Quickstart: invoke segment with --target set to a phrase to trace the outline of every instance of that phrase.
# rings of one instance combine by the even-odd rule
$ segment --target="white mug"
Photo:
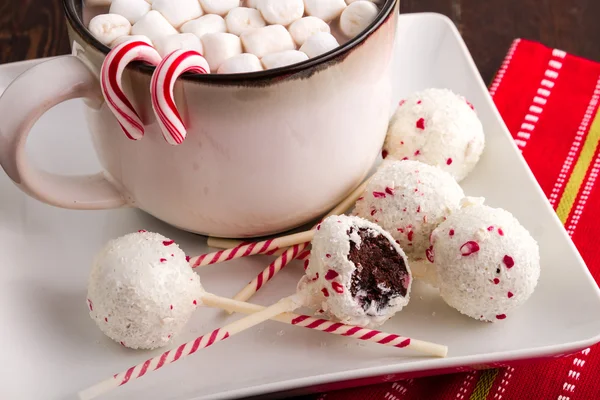
[[[151,105],[149,89],[153,67],[142,64],[131,64],[123,76],[124,89],[143,121],[146,133],[142,140],[132,141],[125,136],[102,98],[98,82],[99,70],[109,49],[92,37],[82,22],[80,1],[65,0],[69,36],[73,44],[73,55],[55,58],[31,68],[12,83],[0,99],[0,163],[8,175],[25,193],[48,204],[69,209],[106,209],[130,206],[138,208],[178,228],[192,232],[224,237],[254,237],[277,233],[307,223],[332,208],[364,179],[373,165],[385,139],[391,103],[392,58],[398,11],[398,0],[386,0],[377,19],[365,32],[334,51],[293,66],[247,74],[229,75],[184,75],[175,86],[175,99],[188,131],[186,139],[180,146],[171,146],[163,138]],[[103,171],[95,175],[75,177],[55,175],[33,167],[25,151],[25,143],[31,127],[44,112],[65,100],[84,97],[86,118]]]

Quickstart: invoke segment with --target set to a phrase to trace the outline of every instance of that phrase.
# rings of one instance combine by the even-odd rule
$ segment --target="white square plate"
[[[463,183],[467,194],[487,197],[488,204],[512,211],[540,243],[543,270],[538,288],[529,302],[500,323],[488,324],[466,318],[444,304],[430,288],[416,283],[410,305],[382,329],[450,346],[448,359],[408,357],[407,352],[270,322],[118,389],[106,397],[118,399],[214,399],[242,397],[302,389],[299,393],[456,370],[466,366],[478,368],[523,359],[553,356],[578,350],[600,341],[600,292],[511,139],[458,32],[449,20],[433,13],[400,17],[396,55],[395,104],[409,92],[430,87],[447,87],[466,96],[476,106],[487,133],[487,149],[476,171]],[[107,240],[142,228],[160,232],[175,239],[189,255],[205,251],[204,238],[180,232],[136,210],[76,212],[49,207],[23,195],[3,173],[0,177],[0,339],[4,369],[0,375],[0,399],[70,399],[75,392],[158,353],[127,350],[104,337],[89,317],[86,305],[86,283],[92,257]],[[36,124],[28,149],[44,168],[60,173],[93,172],[98,168],[78,100],[54,108]],[[201,274],[205,287],[217,294],[231,296],[269,262],[266,257],[257,257],[203,269]],[[293,291],[303,269],[290,266],[252,300],[267,305]],[[199,309],[178,343],[192,339],[235,318],[215,310]],[[0,89],[35,62],[0,66]]]

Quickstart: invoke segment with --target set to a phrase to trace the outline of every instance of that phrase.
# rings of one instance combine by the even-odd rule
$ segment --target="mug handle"
[[[32,127],[39,118],[52,107],[65,101],[76,98],[86,98],[91,104],[100,107],[104,100],[102,96],[97,78],[77,57],[69,55],[55,58],[37,65],[23,73],[11,83],[0,98],[0,163],[7,174],[20,189],[32,197],[51,205],[63,208],[85,210],[118,208],[126,205],[126,201],[119,191],[106,179],[103,173],[79,176],[68,176],[51,173],[35,167],[30,161],[25,150],[26,141]]]

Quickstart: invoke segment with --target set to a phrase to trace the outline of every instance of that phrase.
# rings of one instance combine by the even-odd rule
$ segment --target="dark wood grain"
[[[596,21],[600,12],[600,0],[401,0],[401,12],[437,12],[449,16],[458,27],[471,51],[485,81],[491,81],[513,39],[518,37],[540,41],[549,46],[556,47],[577,55],[600,61],[600,25]],[[4,63],[69,53],[69,48],[61,0],[0,0],[0,63]]]

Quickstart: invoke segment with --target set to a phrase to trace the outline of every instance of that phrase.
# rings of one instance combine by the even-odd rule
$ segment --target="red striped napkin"
[[[515,141],[561,220],[581,253],[597,283],[600,278],[600,248],[597,243],[600,232],[600,184],[596,184],[600,167],[600,115],[598,108],[600,93],[600,64],[587,60],[526,40],[515,40],[490,89],[490,92]],[[419,400],[425,399],[470,400],[531,399],[584,400],[600,399],[600,381],[596,378],[600,365],[600,346],[594,346],[568,357],[522,364],[514,367],[423,378],[327,393],[314,397],[320,400]]]

